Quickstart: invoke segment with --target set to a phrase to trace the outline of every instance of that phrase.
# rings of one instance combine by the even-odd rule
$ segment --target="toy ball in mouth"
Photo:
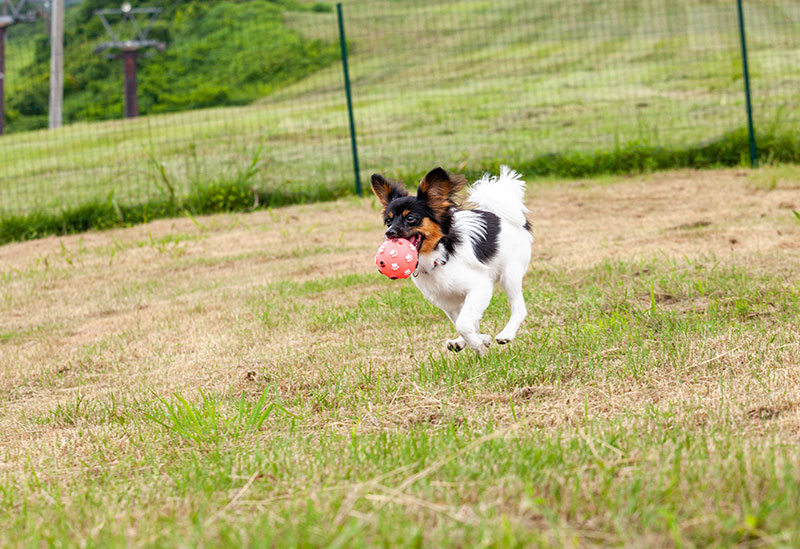
[[[392,279],[405,279],[412,275],[418,264],[418,251],[415,245],[408,240],[401,238],[395,239],[387,240],[381,244],[376,254],[375,259],[379,272]]]

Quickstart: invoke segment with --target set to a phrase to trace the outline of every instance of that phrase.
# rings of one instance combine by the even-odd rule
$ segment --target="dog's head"
[[[416,197],[410,196],[404,187],[400,184],[387,181],[383,176],[374,173],[371,180],[373,191],[383,205],[384,222],[388,228],[386,232],[386,238],[405,238],[411,241],[421,253],[430,253],[442,239],[447,237],[451,228],[453,214],[456,208],[455,195],[463,188],[466,181],[463,176],[451,174],[440,167],[429,171],[419,184]]]

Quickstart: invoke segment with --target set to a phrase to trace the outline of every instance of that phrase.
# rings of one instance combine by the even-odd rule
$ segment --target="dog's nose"
[[[389,228],[386,232],[385,234],[387,238],[398,238],[400,235],[399,231],[393,228]]]

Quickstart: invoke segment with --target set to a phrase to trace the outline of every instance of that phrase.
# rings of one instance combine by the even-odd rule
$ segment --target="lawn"
[[[800,168],[781,166],[762,170],[686,171],[623,178],[529,183],[528,199],[536,241],[524,289],[530,315],[512,345],[492,348],[486,358],[445,352],[442,343],[454,333],[442,313],[423,300],[410,281],[389,281],[377,274],[371,260],[382,234],[378,203],[368,198],[234,214],[158,221],[130,228],[0,246],[0,545],[352,547],[369,546],[797,546],[800,542],[800,333],[800,223],[797,219]],[[498,294],[483,319],[485,330],[496,334],[508,316],[507,301]]]
[[[676,148],[712,141],[746,125],[736,13],[730,3],[683,0],[676,2],[603,2],[595,0],[528,2],[521,0],[408,2],[352,0],[344,3],[361,163],[364,170],[386,170],[410,178],[437,164],[477,171],[502,161],[519,165],[547,153],[613,151],[637,143]],[[37,209],[52,211],[96,200],[137,203],[165,194],[160,165],[179,194],[200,183],[234,178],[251,163],[262,142],[258,173],[252,183],[262,189],[313,194],[315,189],[328,188],[339,194],[351,191],[353,182],[341,65],[335,64],[251,105],[144,117],[139,120],[73,124],[58,131],[21,133],[4,137],[0,149],[0,213],[17,214]],[[796,135],[800,75],[795,61],[800,51],[800,15],[795,2],[746,2],[756,124],[760,133]],[[309,37],[338,41],[335,13],[289,12],[284,13],[288,26]]]

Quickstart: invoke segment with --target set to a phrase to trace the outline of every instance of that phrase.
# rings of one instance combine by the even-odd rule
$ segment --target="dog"
[[[503,165],[498,178],[487,174],[470,188],[464,207],[458,205],[456,195],[465,187],[466,179],[438,167],[428,172],[419,184],[416,196],[410,196],[403,185],[389,181],[379,174],[371,175],[372,188],[382,205],[387,238],[405,238],[415,245],[419,253],[419,263],[413,275],[414,283],[428,300],[444,311],[457,330],[458,338],[446,341],[447,349],[458,352],[468,346],[481,356],[485,355],[493,341],[491,336],[480,332],[479,323],[492,298],[495,283],[499,283],[508,296],[511,312],[509,322],[494,339],[499,345],[512,342],[527,313],[521,286],[530,261],[533,238],[524,203],[525,183],[517,172]]]

